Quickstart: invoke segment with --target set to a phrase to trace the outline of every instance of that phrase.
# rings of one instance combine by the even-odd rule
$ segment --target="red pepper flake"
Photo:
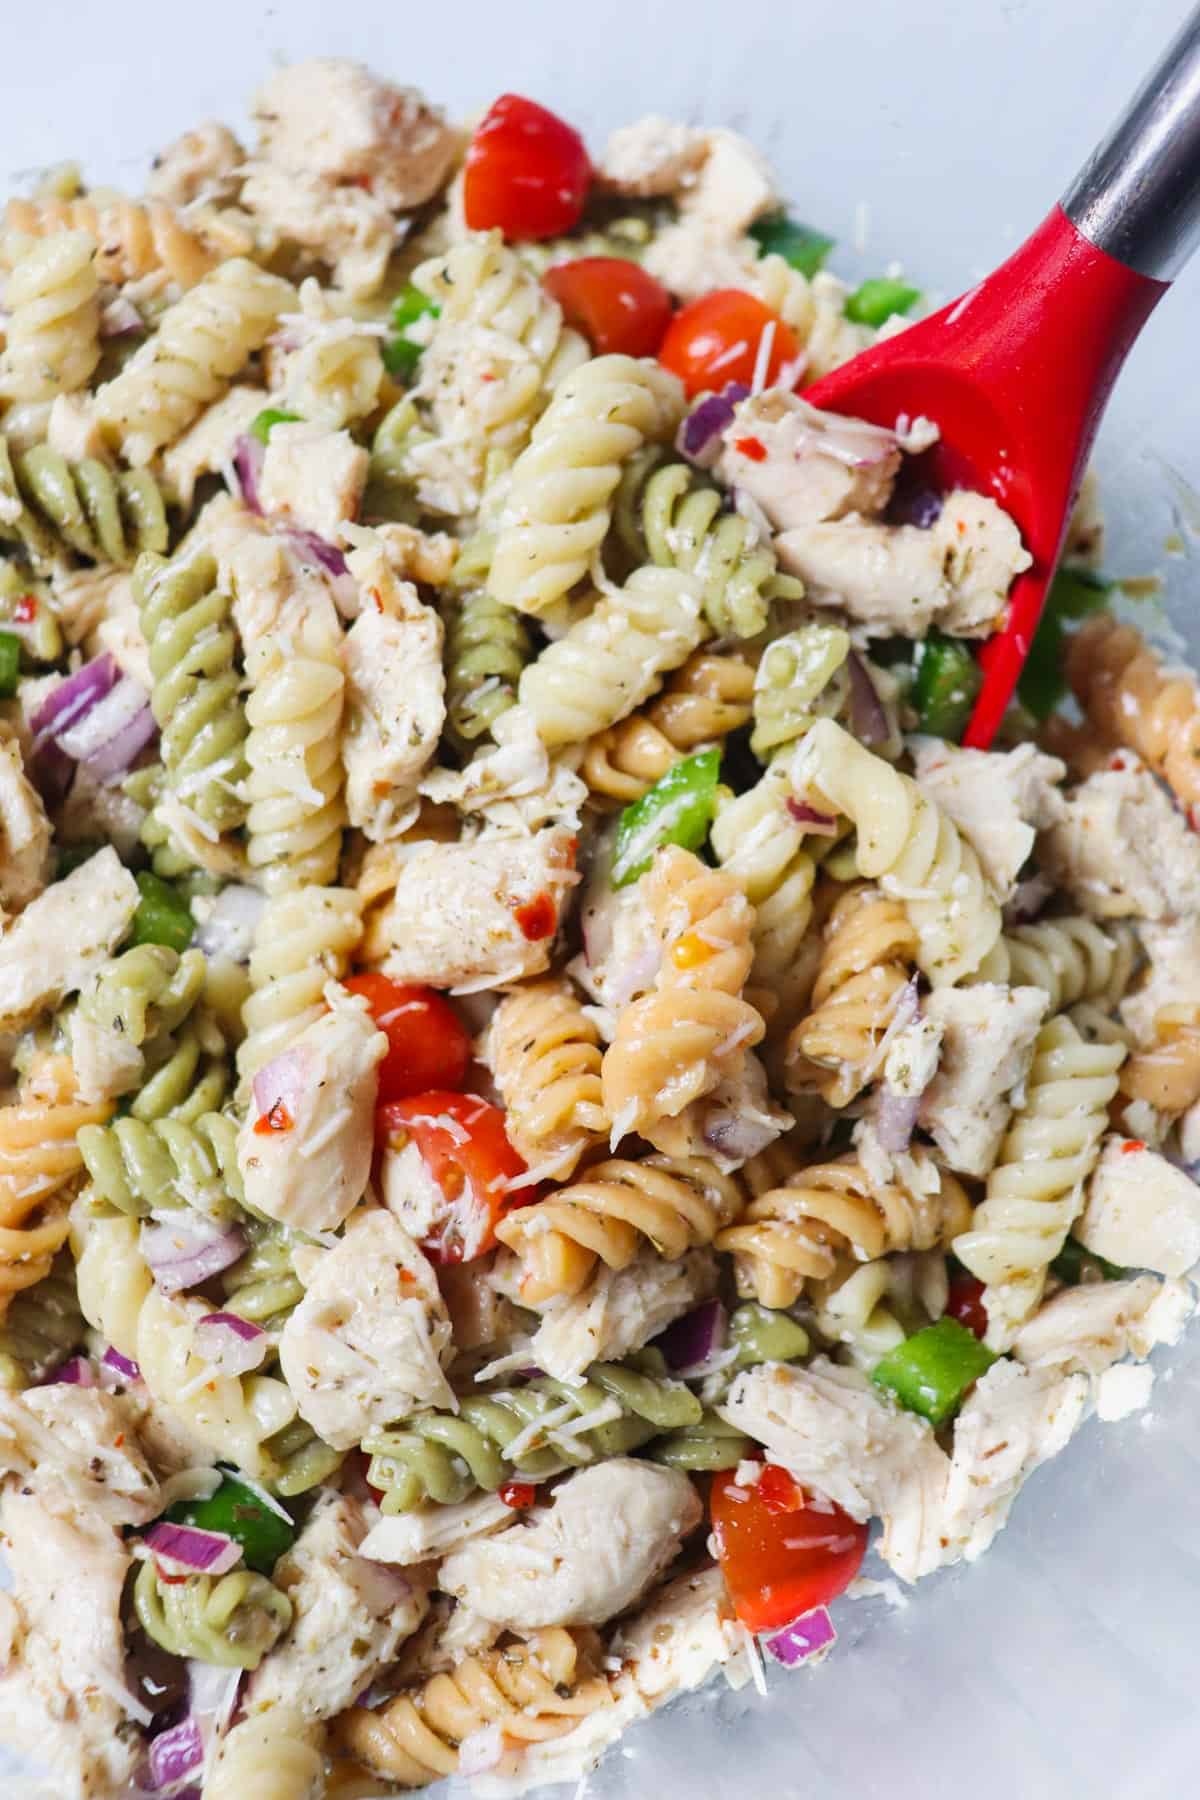
[[[553,900],[549,893],[542,891],[530,901],[513,908],[516,921],[526,939],[532,942],[543,940],[553,935],[557,927],[557,915]]]
[[[753,436],[745,436],[734,441],[734,447],[737,451],[750,460],[760,463],[765,461],[768,453],[766,448],[758,438]]]
[[[766,1509],[773,1513],[787,1513],[801,1509],[806,1504],[804,1491],[787,1471],[777,1465],[767,1464],[756,1485],[756,1491]]]
[[[282,1100],[278,1100],[269,1110],[255,1121],[253,1129],[256,1134],[263,1135],[276,1132],[283,1132],[293,1129],[294,1121]]]
[[[38,600],[34,595],[26,593],[18,597],[13,607],[13,617],[15,621],[22,623],[30,623],[36,617],[38,610]]]
[[[1143,1140],[1130,1139],[1123,1141],[1122,1148],[1122,1153],[1127,1154],[1142,1151],[1146,1149],[1146,1144]]]
[[[368,192],[372,191],[372,177],[368,174],[362,174],[350,178],[350,184]]]
[[[536,1485],[513,1480],[503,1485],[498,1491],[499,1498],[507,1506],[515,1510],[527,1509],[535,1504],[537,1493]]]
[[[498,377],[493,373],[489,372],[485,372],[480,375],[480,380],[485,383],[490,383],[495,381]]]
[[[114,1441],[114,1448],[119,1449],[124,1445],[125,1439],[125,1435],[123,1432],[118,1434]]]
[[[957,522],[956,528],[959,535],[965,535],[967,528],[966,521],[960,518]]]
[[[377,611],[381,614],[384,612],[384,605],[380,591],[375,587],[369,588],[369,595]]]

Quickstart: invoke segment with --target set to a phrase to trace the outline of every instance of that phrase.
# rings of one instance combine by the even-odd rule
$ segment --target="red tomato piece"
[[[622,353],[636,357],[656,355],[673,314],[671,295],[654,277],[636,263],[622,258],[587,257],[553,267],[543,276],[543,285],[562,308],[566,321],[587,338],[596,354]]]
[[[856,1575],[865,1553],[869,1528],[852,1520],[843,1510],[826,1502],[812,1503],[784,1470],[768,1463],[755,1487],[739,1488],[734,1470],[714,1475],[711,1493],[711,1513],[719,1563],[738,1618],[754,1633],[781,1629],[812,1608],[826,1604],[844,1591]]]
[[[506,239],[544,239],[570,230],[580,218],[592,178],[592,168],[582,137],[567,123],[539,104],[517,95],[504,94],[494,103],[475,131],[466,154],[463,191],[465,219],[470,230],[500,229]]]
[[[945,1316],[952,1318],[982,1340],[988,1330],[988,1319],[984,1298],[984,1283],[965,1271],[959,1271],[951,1278]]]
[[[508,1181],[526,1172],[526,1164],[506,1138],[503,1110],[473,1095],[434,1090],[379,1107],[376,1117],[377,1142],[399,1149],[410,1140],[415,1143],[428,1171],[442,1192],[446,1207],[422,1246],[435,1263],[470,1262],[495,1246],[495,1226],[505,1212],[534,1198],[532,1187],[509,1192]]]
[[[537,1489],[535,1485],[514,1480],[503,1485],[498,1491],[498,1496],[505,1505],[515,1510],[522,1510],[533,1506],[537,1497]]]
[[[737,289],[722,289],[702,296],[675,314],[659,350],[659,360],[682,380],[689,397],[706,390],[719,390],[728,382],[753,383],[763,333],[772,323],[775,327],[766,369],[767,386],[776,381],[784,365],[797,359],[800,347],[793,333],[775,312],[750,293]]]
[[[381,974],[370,973],[352,977],[344,984],[351,993],[365,996],[373,1019],[388,1038],[388,1051],[379,1068],[378,1101],[383,1104],[435,1088],[456,1088],[462,1084],[472,1052],[472,1039],[448,1002],[432,988],[400,984]]]

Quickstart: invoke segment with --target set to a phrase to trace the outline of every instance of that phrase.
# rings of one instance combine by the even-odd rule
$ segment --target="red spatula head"
[[[946,308],[863,353],[804,391],[814,406],[894,427],[898,418],[925,415],[939,427],[940,441],[931,455],[935,485],[966,487],[991,495],[1018,525],[1033,564],[1013,585],[1005,618],[979,652],[985,680],[963,743],[986,749],[1008,704],[1031,643],[1101,413],[1126,353],[1168,284],[1140,274],[1092,245],[1057,206],[1026,242],[988,278]]]

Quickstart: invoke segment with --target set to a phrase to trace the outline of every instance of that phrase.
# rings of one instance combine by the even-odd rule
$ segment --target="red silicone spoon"
[[[901,415],[930,417],[939,427],[942,440],[931,454],[934,484],[989,492],[1016,520],[1034,562],[1013,584],[1006,624],[979,651],[985,679],[963,743],[987,748],[1012,694],[1033,637],[1095,432],[1118,372],[1142,326],[1200,238],[1200,11],[1196,10],[1064,197],[1020,248],[979,285],[930,317],[863,353],[804,391],[813,405],[892,426]]]

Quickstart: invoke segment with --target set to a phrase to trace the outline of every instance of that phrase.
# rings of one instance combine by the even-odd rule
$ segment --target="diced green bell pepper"
[[[423,346],[412,341],[408,335],[408,329],[421,318],[428,316],[438,317],[441,307],[410,283],[395,300],[390,313],[390,325],[395,335],[385,340],[382,349],[383,361],[389,373],[396,379],[410,381],[422,353]]]
[[[10,697],[16,693],[20,669],[21,640],[16,634],[0,629],[0,696]]]
[[[932,628],[916,649],[910,699],[917,713],[921,730],[951,740],[957,740],[965,729],[981,684],[981,672],[967,645]]]
[[[269,407],[259,412],[250,424],[250,433],[266,446],[272,430],[278,424],[301,421],[301,415],[284,409]]]
[[[141,899],[134,915],[130,940],[132,945],[151,944],[163,945],[182,953],[190,944],[194,931],[194,920],[186,903],[174,887],[150,871],[142,871],[135,876]]]
[[[758,245],[761,255],[778,254],[793,268],[810,278],[818,272],[835,243],[834,239],[779,212],[759,220],[750,229],[750,235]]]
[[[721,753],[715,747],[679,761],[641,799],[624,809],[617,828],[612,874],[613,887],[622,887],[637,879],[650,865],[655,851],[661,846],[671,843],[692,851],[700,847],[708,834],[715,807]]]
[[[99,841],[66,844],[57,848],[56,855],[56,879],[62,879],[91,859],[103,846]]]
[[[926,1418],[937,1429],[954,1417],[968,1390],[996,1360],[996,1356],[976,1339],[973,1333],[953,1319],[944,1318],[907,1339],[877,1364],[870,1379],[879,1387],[891,1393],[903,1407]]]
[[[1106,1259],[1090,1251],[1075,1238],[1068,1237],[1058,1255],[1050,1265],[1051,1271],[1059,1280],[1069,1285],[1078,1285],[1086,1279],[1101,1276],[1106,1280],[1123,1279],[1128,1271],[1113,1264]]]
[[[844,308],[846,317],[855,322],[877,328],[893,315],[907,313],[921,297],[921,290],[897,279],[886,277],[867,278],[847,299]]]
[[[1066,682],[1062,671],[1066,638],[1069,624],[1086,618],[1106,605],[1113,584],[1092,571],[1076,567],[1058,569],[1046,598],[1041,618],[1019,680],[1018,692],[1021,702],[1039,721],[1047,718],[1066,694]]]
[[[264,1504],[257,1494],[232,1475],[225,1474],[218,1489],[208,1499],[176,1502],[165,1514],[167,1521],[225,1534],[240,1545],[246,1566],[259,1573],[269,1575],[277,1559],[292,1546],[297,1529]]]

